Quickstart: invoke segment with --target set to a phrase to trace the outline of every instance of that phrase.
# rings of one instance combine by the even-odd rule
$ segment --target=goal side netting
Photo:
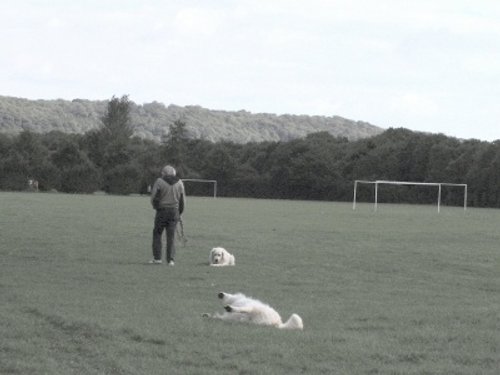
[[[438,188],[437,200],[437,208],[439,214],[441,206],[441,202],[442,186],[448,186],[463,187],[464,191],[463,206],[465,211],[467,208],[467,184],[445,183],[421,182],[397,181],[377,180],[373,181],[363,180],[355,180],[354,184],[353,199],[353,210],[356,210],[357,190],[359,184],[369,184],[374,185],[374,210],[377,211],[378,201],[378,194],[380,185],[403,185],[426,186],[432,186]]]
[[[191,183],[191,182],[196,183],[200,183],[213,185],[211,190],[213,194],[213,198],[216,198],[217,194],[217,180],[201,179],[191,179],[187,178],[189,179],[180,179],[184,182],[182,183],[186,182]]]

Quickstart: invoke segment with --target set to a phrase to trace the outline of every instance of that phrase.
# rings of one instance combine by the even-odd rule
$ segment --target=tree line
[[[365,122],[351,120],[336,116],[277,115],[266,113],[254,114],[243,110],[234,111],[211,110],[198,106],[188,106],[184,107],[173,105],[166,106],[162,103],[154,102],[140,105],[129,100],[129,114],[133,127],[134,136],[159,142],[168,130],[168,125],[179,119],[186,123],[186,128],[190,138],[200,138],[216,142],[220,140],[228,140],[239,143],[270,141],[285,141],[303,137],[310,133],[321,131],[327,131],[337,136],[344,136],[351,140],[363,138],[381,133],[383,129]],[[45,133],[55,130],[67,133],[84,133],[101,127],[102,117],[106,112],[108,101],[93,101],[81,99],[68,100],[31,100],[19,98],[0,96],[0,131],[4,133],[17,134],[23,130],[29,130],[39,133]]]
[[[133,125],[130,119],[130,103],[127,96],[110,100],[102,120],[102,127],[82,134],[71,134],[55,131],[42,134],[24,131],[17,135],[0,134],[0,190],[26,190],[28,179],[37,179],[40,190],[73,193],[88,193],[103,191],[112,194],[146,193],[166,162],[176,166],[181,178],[217,179],[219,196],[340,201],[351,201],[353,197],[353,183],[355,179],[463,183],[468,184],[468,204],[477,207],[500,207],[500,141],[486,142],[475,140],[461,140],[443,135],[414,132],[401,128],[392,128],[374,137],[351,141],[344,137],[336,137],[327,132],[319,132],[286,142],[276,141],[239,143],[191,138],[183,121],[177,120],[169,125],[169,131],[159,143],[133,136]],[[435,203],[437,191],[431,187],[385,186],[379,193],[380,202]],[[446,187],[442,193],[443,204],[458,205],[463,204],[463,188]],[[187,195],[209,194],[207,185],[186,184]],[[373,201],[373,187],[367,186],[358,189],[358,200]]]

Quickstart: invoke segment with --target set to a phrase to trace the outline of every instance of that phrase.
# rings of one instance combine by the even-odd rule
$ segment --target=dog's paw
[[[223,307],[225,308],[224,309],[228,312],[232,312],[233,310],[231,306],[227,305]]]
[[[219,299],[223,299],[224,298],[224,294],[225,293],[222,292],[218,293],[218,297]]]

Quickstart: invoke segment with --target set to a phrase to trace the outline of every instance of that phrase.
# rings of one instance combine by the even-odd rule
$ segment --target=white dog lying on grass
[[[240,293],[232,294],[221,292],[218,295],[224,305],[226,312],[222,313],[208,314],[206,313],[202,316],[211,318],[229,321],[247,322],[255,324],[273,326],[282,329],[294,329],[303,330],[303,322],[300,316],[296,314],[292,314],[284,324],[278,312],[268,305],[258,300],[246,296]]]
[[[210,251],[209,260],[209,265],[212,266],[234,266],[235,264],[235,257],[231,254],[225,249],[221,247],[215,247]]]

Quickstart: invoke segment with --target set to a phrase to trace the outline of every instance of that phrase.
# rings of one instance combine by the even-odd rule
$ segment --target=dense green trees
[[[66,139],[59,143],[58,148],[52,151],[50,156],[52,163],[58,170],[57,177],[53,177],[51,183],[54,189],[66,192],[81,192],[90,193],[99,190],[100,172],[92,162],[86,153],[80,149],[76,140],[70,139]]]
[[[125,99],[128,105],[130,122],[133,126],[133,132],[135,136],[160,142],[171,124],[181,118],[186,124],[186,130],[189,138],[196,138],[216,142],[222,140],[228,140],[241,144],[250,142],[277,141],[286,141],[297,138],[304,138],[307,134],[321,131],[327,131],[337,136],[346,136],[351,140],[372,136],[382,132],[382,128],[361,122],[357,122],[339,117],[280,115],[259,113],[255,114],[245,111],[229,111],[211,110],[196,106],[188,106],[184,107],[173,105],[166,106],[162,103],[154,102],[140,105],[128,100],[128,97],[112,98],[118,111]],[[2,132],[16,134],[24,130],[43,133],[54,131],[83,134],[91,130],[101,128],[103,118],[109,108],[107,101],[94,101],[75,99],[71,101],[60,100],[30,100],[12,97],[0,96],[0,128]]]
[[[186,164],[186,155],[188,148],[189,139],[186,127],[186,123],[177,119],[173,124],[169,126],[169,132],[164,136],[162,140],[161,155],[164,160],[168,160],[173,165],[179,166],[178,168],[180,173],[185,175],[188,174],[189,169]]]
[[[214,179],[218,180],[218,194],[225,196],[348,201],[352,199],[353,180],[358,179],[403,180],[407,181],[467,183],[469,187],[468,204],[480,207],[500,207],[500,142],[463,141],[440,134],[417,133],[404,129],[390,129],[377,136],[356,141],[335,137],[324,131],[286,142],[264,142],[240,144],[224,141],[214,142],[189,138],[185,122],[177,121],[170,124],[170,131],[160,143],[132,137],[126,110],[127,97],[113,101],[102,128],[80,135],[57,132],[37,134],[26,131],[16,136],[0,135],[0,190],[26,190],[28,178],[37,178],[41,190],[56,190],[64,192],[90,192],[101,190],[115,194],[146,193],[148,185],[152,184],[164,164],[169,163],[176,165],[181,177]],[[436,192],[428,187],[387,187],[381,192],[380,200],[386,202],[426,203],[435,202]],[[443,190],[443,203],[460,205],[463,198],[461,189],[447,188]],[[373,192],[369,187],[359,190],[359,199],[371,200]],[[202,193],[205,187],[189,185],[186,192],[190,195]]]

